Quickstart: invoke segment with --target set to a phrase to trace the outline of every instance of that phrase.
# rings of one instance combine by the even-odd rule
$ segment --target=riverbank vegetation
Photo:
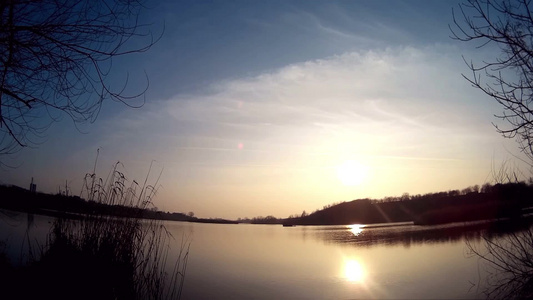
[[[103,201],[89,197],[86,199],[79,196],[67,195],[59,193],[55,194],[50,194],[30,191],[21,187],[13,186],[0,185],[0,208],[63,218],[74,219],[79,219],[87,216],[96,215],[102,215],[125,218],[136,218],[158,220],[182,221],[206,223],[218,223],[229,224],[238,222],[217,218],[197,218],[191,211],[187,214],[179,212],[166,212],[160,211],[150,203],[145,206],[137,206],[130,203],[122,203]]]
[[[157,191],[157,180],[154,185],[129,183],[115,165],[111,178],[101,184],[91,184],[87,192],[91,197],[90,201],[80,200],[76,203],[88,203],[92,201],[92,207],[113,209],[116,214],[106,214],[107,210],[76,211],[77,218],[66,218],[60,215],[55,219],[45,245],[39,247],[30,254],[30,262],[20,267],[13,267],[7,258],[0,261],[0,279],[4,285],[3,293],[10,299],[34,299],[39,298],[58,299],[176,299],[180,297],[184,282],[189,250],[189,241],[184,235],[181,240],[181,245],[164,227],[161,220],[151,219],[143,219],[143,213],[148,210]],[[74,198],[51,197],[50,203],[66,203]],[[171,243],[178,254],[169,255]],[[29,198],[34,200],[47,198]]]

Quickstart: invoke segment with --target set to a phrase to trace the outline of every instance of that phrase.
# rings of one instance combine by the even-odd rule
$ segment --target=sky
[[[119,103],[105,102],[96,123],[76,127],[66,116],[52,125],[38,144],[9,157],[7,163],[16,167],[0,169],[0,183],[28,187],[32,177],[39,191],[56,192],[67,184],[73,194],[79,195],[85,174],[92,172],[98,154],[96,174],[104,179],[117,161],[129,180],[156,182],[161,172],[154,204],[162,211],[193,212],[200,217],[236,218],[273,215],[279,217],[313,211],[329,204],[356,199],[436,192],[463,188],[493,180],[492,172],[504,162],[521,168],[517,143],[499,136],[492,124],[500,122],[493,116],[502,112],[497,103],[472,87],[460,74],[470,75],[463,59],[476,61],[497,55],[497,49],[489,47],[478,49],[476,44],[462,43],[451,39],[452,8],[457,9],[457,1],[149,1],[140,21],[150,23],[154,34],[163,33],[162,37],[149,51],[115,59],[108,81],[111,87],[120,86],[128,75],[130,90],[147,85],[145,73],[150,81],[143,108],[133,109]]]

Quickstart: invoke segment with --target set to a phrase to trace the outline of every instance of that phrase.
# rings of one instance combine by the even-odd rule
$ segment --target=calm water
[[[192,241],[189,261],[184,288],[184,299],[314,299],[427,298],[483,298],[482,289],[485,281],[480,271],[483,267],[475,257],[470,257],[464,239],[469,239],[473,244],[478,243],[479,232],[459,233],[450,226],[431,227],[409,226],[383,227],[331,226],[287,227],[268,225],[231,225],[195,224],[168,222],[167,226],[174,235],[190,234]]]
[[[165,222],[166,227],[177,239],[170,255],[176,255],[183,236],[190,240],[190,252],[182,299],[309,299],[428,298],[448,299],[483,298],[485,266],[475,257],[470,256],[465,241],[481,246],[480,233],[475,227],[468,230],[458,230],[455,225],[421,227],[408,224],[397,226],[330,226],[284,227],[280,225],[230,225]],[[7,253],[16,261],[23,261],[29,242],[43,244],[53,218],[35,216],[28,227],[28,215],[21,213],[8,213],[0,210],[0,241],[8,241]]]

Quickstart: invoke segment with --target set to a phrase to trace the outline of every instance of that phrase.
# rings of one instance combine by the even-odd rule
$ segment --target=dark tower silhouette
[[[31,191],[29,192],[35,193],[36,191],[36,184],[33,183],[33,177],[32,177],[29,190]]]

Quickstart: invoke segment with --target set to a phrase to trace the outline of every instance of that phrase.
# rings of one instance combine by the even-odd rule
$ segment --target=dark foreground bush
[[[178,244],[159,220],[145,220],[137,217],[120,218],[99,214],[83,214],[76,220],[58,218],[54,223],[46,244],[38,255],[25,266],[14,269],[5,259],[0,261],[0,279],[4,287],[3,292],[8,299],[176,299],[180,297],[183,286],[189,247],[186,241]],[[96,201],[112,205],[117,204],[144,209],[149,205],[157,190],[151,186],[138,187],[135,181],[129,188],[125,188],[126,180],[122,173],[118,172],[115,166],[110,179],[102,184],[88,183],[88,195]],[[167,260],[171,242],[180,247],[179,255],[172,264],[168,264]],[[93,173],[89,178],[95,179]]]

